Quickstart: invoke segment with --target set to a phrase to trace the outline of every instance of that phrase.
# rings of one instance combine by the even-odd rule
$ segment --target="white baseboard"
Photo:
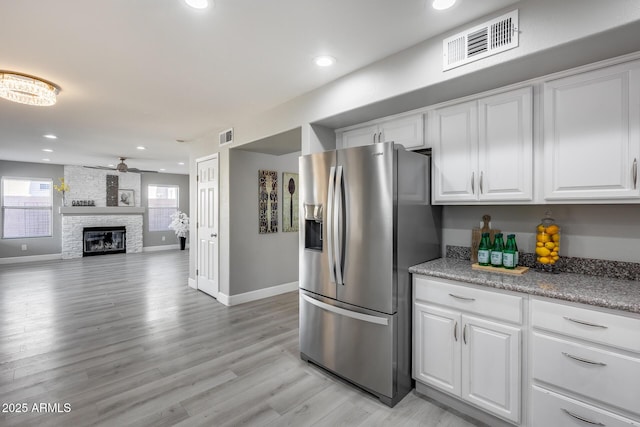
[[[189,277],[188,280],[188,285],[190,288],[197,289],[197,282],[196,280]]]
[[[22,263],[40,261],[58,260],[62,259],[62,254],[60,253],[58,254],[54,254],[36,255],[28,256],[14,257],[0,258],[0,264],[7,264]]]
[[[179,250],[180,247],[179,244],[173,244],[171,245],[151,246],[147,246],[142,248],[144,253],[145,252],[153,252],[157,251],[174,250]]]
[[[242,304],[248,302],[262,299],[281,294],[298,290],[299,282],[296,281],[274,286],[267,288],[235,295],[227,295],[221,292],[218,293],[218,301],[227,306]]]

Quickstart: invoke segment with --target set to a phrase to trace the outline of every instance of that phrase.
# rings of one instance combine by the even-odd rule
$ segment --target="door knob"
[[[217,233],[213,233],[212,232],[211,237],[217,237]]]

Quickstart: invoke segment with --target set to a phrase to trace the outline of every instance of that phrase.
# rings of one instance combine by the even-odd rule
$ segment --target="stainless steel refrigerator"
[[[390,142],[348,149],[318,153],[300,157],[300,270],[300,350],[302,359],[318,365],[372,393],[388,406],[393,406],[412,389],[411,365],[411,282],[407,267],[441,256],[441,209],[430,205],[430,156],[404,150],[402,146]]]

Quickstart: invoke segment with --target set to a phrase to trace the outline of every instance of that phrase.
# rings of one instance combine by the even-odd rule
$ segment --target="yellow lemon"
[[[560,241],[560,234],[556,234],[552,235],[552,238],[553,242],[557,242],[556,243]]]
[[[556,261],[552,258],[549,259],[549,264],[553,265],[553,263],[554,265]]]
[[[545,227],[541,224],[539,226],[538,224],[537,230],[538,232],[543,233],[545,231]]]
[[[544,246],[544,243],[540,242],[537,242],[536,245],[537,247],[541,247]]]
[[[555,234],[559,232],[559,227],[556,225],[550,225],[550,226],[546,228],[546,233],[550,234],[551,235]]]
[[[545,243],[550,241],[551,239],[551,237],[547,234],[543,233],[539,233],[536,238],[538,242],[542,242]]]
[[[541,264],[549,264],[551,260],[547,257],[539,257],[538,260]]]
[[[556,246],[554,242],[547,242],[545,243],[544,244],[545,248],[549,249],[550,250],[554,250],[552,249]]]
[[[550,255],[551,251],[548,249],[544,247],[540,247],[536,248],[536,254],[537,254],[542,257],[546,257]]]
[[[553,257],[557,257],[558,256],[558,252],[554,251],[553,251],[549,254]]]
[[[559,256],[555,255],[551,257],[553,258],[552,259],[556,261],[559,259]]]

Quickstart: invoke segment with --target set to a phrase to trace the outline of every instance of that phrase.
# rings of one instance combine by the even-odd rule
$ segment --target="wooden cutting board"
[[[494,238],[494,235],[501,232],[499,229],[491,229],[491,216],[485,214],[482,218],[482,223],[481,227],[475,227],[472,229],[471,244],[471,262],[476,264],[478,260],[477,257],[478,247],[481,239],[481,235],[486,232],[490,233],[490,238],[492,242]]]
[[[518,266],[513,269],[507,269],[499,267],[487,266],[482,266],[477,263],[472,264],[472,269],[477,270],[488,271],[503,274],[519,275],[524,273],[529,270],[530,267]]]

